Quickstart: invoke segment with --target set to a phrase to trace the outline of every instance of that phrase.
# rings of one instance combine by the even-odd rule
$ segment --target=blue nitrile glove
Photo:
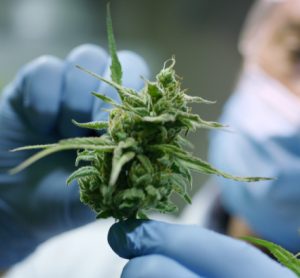
[[[242,241],[234,239],[194,225],[177,225],[154,221],[129,220],[129,221],[114,224],[109,231],[108,240],[113,250],[120,256],[130,260],[124,268],[122,274],[121,278],[163,278],[167,277],[178,278],[194,278],[198,277],[215,278],[265,278],[269,277],[276,278],[296,278],[296,275],[289,270],[271,259],[259,250],[248,244]]]
[[[0,101],[0,250],[0,270],[7,268],[22,259],[30,253],[42,242],[53,236],[91,221],[96,218],[89,208],[80,203],[77,185],[66,186],[66,178],[74,169],[75,152],[66,152],[47,157],[25,170],[15,175],[9,175],[8,171],[25,160],[33,152],[8,152],[8,150],[23,146],[55,142],[61,138],[92,135],[90,131],[76,127],[71,122],[71,118],[81,122],[87,122],[92,120],[107,119],[107,112],[101,110],[105,105],[91,95],[91,91],[96,90],[116,99],[117,95],[115,91],[103,83],[76,68],[74,65],[78,64],[94,72],[109,78],[109,71],[110,61],[107,53],[99,47],[91,45],[84,45],[74,49],[64,60],[48,56],[38,58],[21,69],[12,83],[5,88]],[[144,84],[139,75],[147,77],[148,71],[144,61],[134,53],[127,51],[119,52],[119,57],[123,67],[123,85],[139,89]]]
[[[240,183],[225,179],[218,178],[217,182],[221,191],[221,198],[224,206],[231,214],[244,219],[255,233],[268,240],[276,243],[295,253],[300,252],[300,160],[300,100],[279,83],[257,68],[250,68],[244,72],[235,93],[226,104],[221,121],[229,125],[234,131],[233,133],[221,132],[213,132],[210,149],[210,161],[216,167],[232,174],[244,176],[257,176],[274,177],[274,180],[255,183]]]

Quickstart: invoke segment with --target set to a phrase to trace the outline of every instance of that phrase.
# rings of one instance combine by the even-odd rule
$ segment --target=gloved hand
[[[211,231],[197,226],[177,225],[154,221],[132,220],[115,224],[109,230],[108,240],[113,250],[120,256],[131,260],[124,267],[121,278],[133,278],[137,277],[152,278],[168,277],[177,278],[194,278],[198,277],[215,278],[238,278],[242,277],[247,278],[263,278],[268,277],[277,278],[294,278],[297,276],[288,269],[282,266],[268,257],[259,250],[246,243]]]
[[[17,147],[31,145],[55,142],[61,138],[92,135],[89,131],[76,127],[71,122],[71,118],[81,122],[87,122],[93,120],[106,120],[109,112],[102,111],[107,105],[94,98],[90,93],[94,90],[104,93],[114,99],[118,98],[116,91],[76,68],[74,65],[78,64],[110,79],[109,67],[110,63],[108,54],[100,48],[92,45],[84,45],[74,49],[64,61],[54,57],[47,56],[39,58],[30,63],[20,70],[13,82],[5,88],[0,101],[0,250],[0,270],[5,269],[22,259],[30,253],[42,242],[53,236],[91,221],[95,218],[94,214],[79,201],[78,187],[74,185],[67,187],[65,182],[67,177],[73,170],[75,153],[71,152],[60,153],[44,159],[20,173],[15,175],[9,175],[8,171],[25,160],[33,152],[18,152],[12,153],[8,151]],[[146,65],[140,57],[129,51],[119,52],[119,57],[123,67],[123,85],[138,89],[144,84],[139,75],[147,77],[148,73]]]

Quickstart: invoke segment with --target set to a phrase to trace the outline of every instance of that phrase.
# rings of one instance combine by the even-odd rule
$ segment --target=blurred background
[[[241,60],[237,50],[237,43],[240,29],[248,9],[253,1],[249,0],[228,0],[224,1],[200,0],[110,0],[116,38],[119,49],[129,49],[135,51],[144,57],[154,74],[160,70],[164,61],[175,54],[177,62],[176,69],[178,74],[183,77],[183,86],[189,89],[189,93],[217,101],[217,105],[209,105],[195,106],[194,110],[206,120],[217,120],[223,105],[231,92],[238,74]],[[105,14],[107,0],[0,0],[0,84],[1,88],[14,77],[17,70],[25,63],[42,54],[49,54],[64,58],[72,48],[83,43],[93,43],[106,47]],[[195,146],[194,153],[205,159],[208,145],[208,131],[200,131],[195,134],[189,135]],[[194,175],[193,193],[200,188],[207,177],[202,175]]]

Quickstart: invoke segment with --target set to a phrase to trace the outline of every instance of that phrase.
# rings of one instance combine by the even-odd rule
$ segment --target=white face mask
[[[210,160],[216,166],[235,175],[252,176],[265,176],[277,178],[272,181],[247,184],[238,183],[223,179],[218,179],[222,194],[222,199],[226,208],[233,214],[244,218],[257,233],[267,239],[274,241],[295,252],[300,252],[300,235],[298,231],[300,227],[300,101],[280,83],[269,76],[257,67],[252,66],[246,69],[242,74],[235,93],[226,104],[222,118],[222,122],[230,125],[235,131],[234,133],[214,132],[210,150]]]
[[[263,140],[271,136],[292,134],[298,131],[300,127],[300,99],[295,96],[291,91],[278,81],[267,74],[262,69],[255,65],[251,65],[246,68],[240,78],[236,91],[243,95],[247,99],[249,100],[249,105],[259,105],[251,119],[244,119],[244,128],[249,128],[249,132],[259,140]]]

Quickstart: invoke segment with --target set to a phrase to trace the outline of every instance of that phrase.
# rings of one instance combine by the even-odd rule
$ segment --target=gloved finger
[[[6,102],[10,107],[19,117],[27,125],[42,133],[49,133],[54,128],[59,109],[60,101],[60,91],[62,82],[63,70],[63,62],[56,57],[48,56],[43,56],[36,59],[22,68],[13,82],[4,90],[2,102],[2,107]],[[4,113],[3,109],[8,107],[3,107],[2,113]]]
[[[134,258],[129,261],[125,266],[122,272],[121,278],[141,278],[139,277],[148,278],[164,278],[168,277],[177,278],[199,278],[201,277],[183,266],[179,263],[167,257],[157,254],[152,255],[148,255]]]
[[[144,82],[141,77],[149,78],[149,70],[147,65],[143,58],[135,53],[130,51],[121,51],[117,53],[122,67],[123,74],[122,81],[122,85],[125,87],[134,89],[138,91],[143,87]],[[110,105],[99,100],[95,99],[93,107],[93,120],[102,121],[106,121],[108,118],[108,112],[104,110],[112,107]],[[118,102],[120,102],[120,100],[117,92],[114,88],[103,82],[101,82],[99,87],[97,91],[102,94],[104,94],[109,97]],[[109,61],[103,77],[110,80],[110,73],[111,75],[110,67],[111,61]]]
[[[86,122],[91,121],[92,105],[95,97],[90,94],[99,87],[99,81],[95,78],[83,72],[76,67],[77,64],[88,69],[102,76],[107,66],[108,60],[108,54],[101,48],[94,45],[81,45],[73,50],[66,59],[65,66],[65,70],[62,91],[62,103],[59,122],[59,130],[62,137],[70,137],[87,135],[89,131],[75,126],[70,120],[74,119],[79,122]]]
[[[192,271],[205,277],[246,277],[295,277],[289,270],[276,263],[260,251],[245,242],[234,239],[197,226],[168,224],[163,222],[151,221],[132,220],[114,224],[109,231],[108,240],[113,250],[122,257],[129,258],[151,254],[161,254],[177,261]]]

